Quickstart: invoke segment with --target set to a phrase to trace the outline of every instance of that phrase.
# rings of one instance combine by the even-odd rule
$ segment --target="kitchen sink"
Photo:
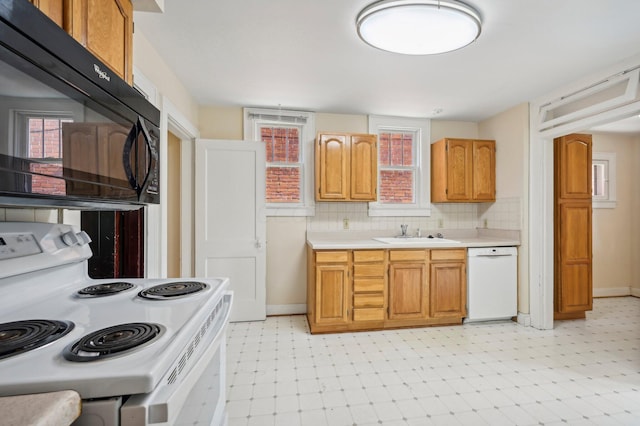
[[[450,244],[461,243],[458,241],[449,239],[441,238],[417,237],[403,237],[399,236],[397,237],[379,237],[373,238],[374,240],[389,244],[400,244],[404,243],[409,244]]]

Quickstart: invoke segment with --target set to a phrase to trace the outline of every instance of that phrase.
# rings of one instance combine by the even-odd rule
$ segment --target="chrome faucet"
[[[406,224],[402,224],[400,225],[401,229],[401,235],[402,237],[406,237],[407,235],[407,231],[408,225]]]

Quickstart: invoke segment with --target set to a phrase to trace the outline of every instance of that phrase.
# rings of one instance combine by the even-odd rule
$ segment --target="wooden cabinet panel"
[[[426,261],[428,254],[428,250],[389,250],[389,261]]]
[[[382,292],[378,292],[374,293],[354,294],[354,308],[382,308],[384,305],[384,297]]]
[[[473,158],[472,145],[462,140],[449,140],[447,147],[447,197],[449,201],[458,200],[468,200],[472,199],[472,193],[473,175],[472,164]]]
[[[384,276],[384,271],[385,267],[383,263],[377,264],[354,264],[354,278],[369,276],[370,277],[375,277]]]
[[[52,20],[59,26],[63,29],[65,26],[65,15],[64,0],[28,0]]]
[[[432,202],[482,202],[495,201],[495,140],[478,140],[445,138],[433,143],[431,147],[431,196]]]
[[[427,304],[426,271],[426,263],[391,263],[389,269],[389,288],[388,292],[389,304],[389,319],[402,319],[425,318],[428,316]]]
[[[349,181],[348,168],[349,162],[348,143],[348,139],[347,135],[332,135],[322,134],[318,136],[316,155],[316,184],[318,185],[317,200],[344,200],[348,199]]]
[[[323,251],[321,252],[316,252],[315,254],[316,258],[316,262],[321,263],[334,263],[338,262],[340,263],[344,263],[348,262],[349,252],[347,251]]]
[[[317,265],[316,272],[315,322],[320,325],[327,324],[345,324],[349,321],[348,314],[349,298],[348,265]]]
[[[353,253],[353,259],[355,263],[362,262],[384,262],[385,258],[385,250],[355,250]]]
[[[430,259],[433,261],[459,260],[466,261],[466,249],[435,249],[430,251]]]
[[[380,292],[380,293],[384,292],[385,286],[385,282],[384,278],[360,278],[354,277],[354,292]]]
[[[495,200],[495,145],[495,141],[479,141],[473,140],[473,194],[472,198],[479,201],[482,200],[491,201]]]
[[[558,195],[560,199],[591,199],[592,195],[591,184],[591,170],[592,152],[591,135],[572,134],[561,138],[558,143],[559,165],[562,171],[559,175],[559,193]]]
[[[316,201],[375,201],[377,192],[377,139],[376,135],[343,133],[335,134],[324,134],[320,133],[317,137],[315,156]]]
[[[367,308],[365,309],[354,309],[353,319],[355,322],[374,321],[380,322],[385,319],[385,308]]]
[[[432,263],[430,269],[430,311],[432,317],[456,317],[461,318],[466,315],[466,281],[465,267],[464,263],[456,262],[454,263]]]
[[[353,200],[370,201],[376,201],[377,181],[377,139],[375,135],[365,134],[358,134],[356,135],[351,135],[350,147],[351,167],[351,179],[350,198]]]
[[[71,7],[71,20],[66,29],[76,40],[84,46],[128,83],[132,85],[132,70],[133,20],[133,8],[130,0],[66,0]]]
[[[592,142],[591,135],[571,134],[554,140],[554,188],[555,209],[554,216],[554,310],[556,319],[584,318],[586,310],[592,310],[592,226],[591,169]]]

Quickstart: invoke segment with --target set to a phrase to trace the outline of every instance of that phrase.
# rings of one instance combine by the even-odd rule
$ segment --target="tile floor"
[[[269,317],[265,322],[231,323],[228,335],[228,405],[229,425],[287,425],[530,425],[640,425],[640,298],[594,299],[594,310],[583,320],[558,322],[554,330],[542,331],[508,322],[485,324],[322,335],[311,335],[304,316]]]

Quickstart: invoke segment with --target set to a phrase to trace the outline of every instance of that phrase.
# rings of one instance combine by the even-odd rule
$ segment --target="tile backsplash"
[[[440,204],[433,204],[430,217],[369,217],[367,213],[368,203],[332,203],[320,202],[316,204],[315,216],[307,218],[307,231],[315,232],[332,231],[344,231],[381,230],[400,229],[400,224],[407,224],[410,234],[418,228],[425,230],[448,229],[469,229],[486,227],[492,229],[521,230],[521,213],[520,198],[500,199],[493,203],[476,204],[472,203]]]

